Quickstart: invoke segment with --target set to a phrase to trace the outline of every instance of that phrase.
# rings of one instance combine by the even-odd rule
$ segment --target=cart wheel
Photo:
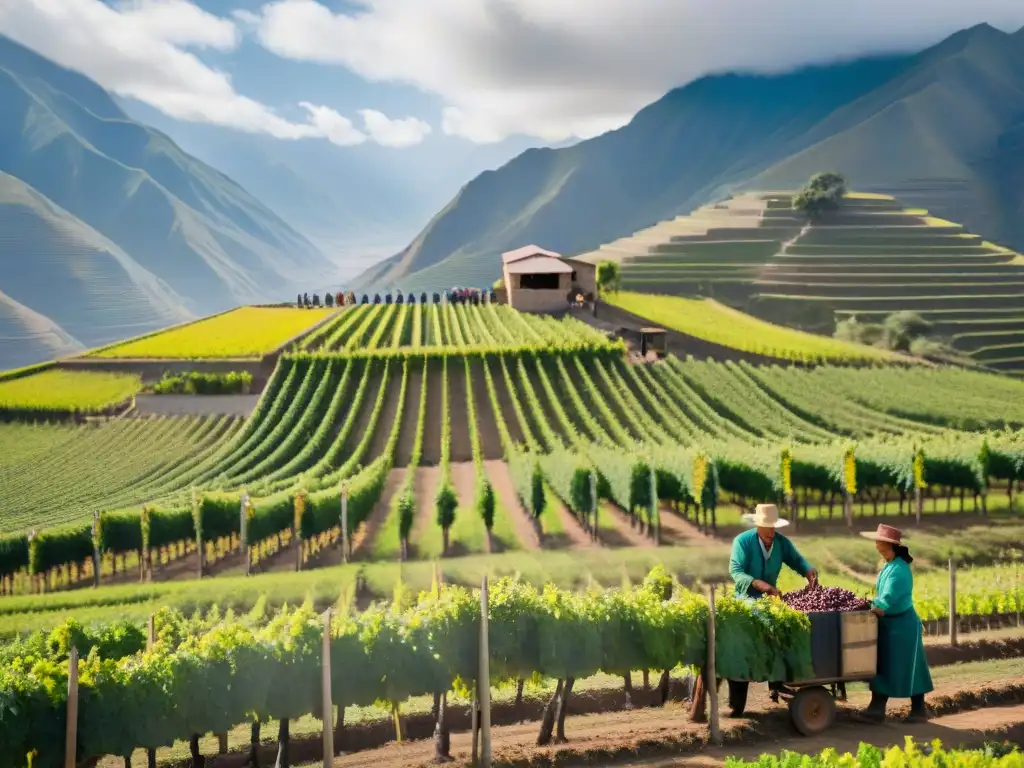
[[[793,723],[798,732],[805,736],[813,736],[821,733],[828,729],[834,721],[836,711],[834,699],[826,688],[818,686],[799,689],[789,702],[790,715]]]

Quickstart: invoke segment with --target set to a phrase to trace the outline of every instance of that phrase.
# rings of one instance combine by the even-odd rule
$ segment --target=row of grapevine
[[[287,741],[287,722],[308,715],[322,717],[319,690],[323,624],[308,606],[282,612],[267,622],[226,620],[197,635],[186,632],[178,616],[159,614],[156,644],[148,651],[130,654],[125,646],[106,657],[102,650],[78,657],[78,756],[82,760],[110,755],[129,756],[136,748],[153,749],[205,734],[224,732],[237,725],[274,719],[284,722],[279,737]],[[637,588],[575,594],[547,586],[542,591],[507,578],[491,585],[488,616],[491,682],[541,676],[571,683],[603,670],[615,673],[638,666],[661,669],[704,664],[708,602],[674,584],[662,571]],[[332,701],[341,708],[387,700],[395,708],[412,696],[446,693],[460,680],[470,684],[478,674],[480,598],[462,587],[439,587],[413,601],[334,617],[329,629]],[[51,656],[19,658],[0,671],[0,696],[10,704],[0,768],[25,768],[32,752],[34,768],[62,766],[68,665]],[[716,645],[720,672],[728,677],[764,679],[783,671],[798,675],[810,672],[809,622],[805,616],[777,604],[757,604],[726,598],[718,606]]]
[[[441,304],[363,305],[347,308],[300,344],[300,349],[306,352],[330,353],[423,347],[456,350],[480,349],[490,344],[513,347],[574,349],[608,345],[603,335],[577,320],[524,315],[508,307],[491,304],[475,305],[445,303]]]

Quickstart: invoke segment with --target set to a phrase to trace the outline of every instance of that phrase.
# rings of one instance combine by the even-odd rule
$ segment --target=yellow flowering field
[[[275,350],[290,339],[316,324],[335,311],[334,309],[311,309],[284,307],[241,307],[232,311],[185,326],[98,350],[90,354],[91,357],[119,359],[203,359],[260,357]]]
[[[125,401],[138,392],[141,387],[139,376],[118,373],[71,371],[51,369],[39,373],[0,382],[0,410],[14,410],[26,412],[37,412],[41,415],[54,412],[95,412]]]

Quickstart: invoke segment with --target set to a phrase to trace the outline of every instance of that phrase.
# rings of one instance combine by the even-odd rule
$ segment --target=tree
[[[405,561],[408,557],[408,542],[414,523],[416,511],[416,500],[414,494],[410,491],[406,491],[399,499],[398,505],[399,519],[399,528],[401,548],[401,559]]]
[[[315,307],[320,307],[321,303],[319,295],[320,294],[314,293],[313,298],[312,305]]]
[[[914,341],[928,335],[934,326],[916,313],[911,311],[899,311],[888,316],[883,323],[882,338],[884,344],[888,349],[896,351],[909,351]]]
[[[619,288],[621,274],[619,263],[611,260],[606,260],[599,263],[596,270],[596,281],[600,292],[617,292]]]
[[[334,306],[334,297],[331,293],[327,292],[324,298],[324,305],[329,308]]]
[[[302,294],[298,294],[297,298],[297,302],[296,306],[298,307],[302,307],[303,305]]]
[[[458,505],[458,498],[455,491],[449,483],[445,482],[438,491],[435,502],[436,508],[436,522],[442,528],[443,540],[443,551],[446,556],[449,548],[449,538],[450,528],[455,519],[455,515]]]
[[[815,175],[810,179],[805,187],[793,198],[792,207],[803,212],[812,220],[817,218],[826,211],[835,210],[839,207],[840,202],[847,192],[847,186],[845,178],[840,174],[833,172],[823,172]]]

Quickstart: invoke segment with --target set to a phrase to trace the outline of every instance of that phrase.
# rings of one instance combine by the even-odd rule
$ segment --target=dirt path
[[[395,466],[404,467],[409,464],[414,446],[417,425],[419,417],[421,392],[426,380],[422,367],[415,367],[410,370],[405,402],[402,409],[402,423],[400,436],[396,447]],[[387,434],[388,429],[381,429],[381,434]]]
[[[435,524],[435,499],[441,478],[440,468],[436,466],[421,466],[415,469],[414,490],[418,505],[417,515],[410,538],[410,556],[420,556],[416,552],[417,542],[421,540],[423,533]]]
[[[571,549],[592,548],[600,545],[592,540],[575,517],[557,496],[549,491],[547,498],[549,507],[553,507],[560,520],[563,532],[556,534],[545,533],[542,547],[546,549]]]
[[[867,705],[868,692],[851,693],[849,704],[840,704],[835,726],[819,738],[807,738],[795,735],[785,706],[769,703],[766,686],[751,686],[747,717],[739,720],[725,717],[724,684],[721,699],[723,712],[722,730],[728,744],[722,748],[706,748],[707,725],[689,722],[685,706],[674,701],[663,707],[589,715],[569,715],[566,722],[567,744],[539,748],[535,744],[538,727],[536,721],[492,728],[492,750],[496,765],[607,765],[630,754],[678,753],[673,757],[635,761],[629,765],[656,768],[696,765],[720,765],[729,754],[753,758],[764,752],[777,752],[783,749],[817,752],[829,745],[855,753],[860,740],[876,740],[883,744],[901,744],[905,735],[915,735],[924,740],[939,737],[946,744],[977,740],[1015,726],[1024,731],[1024,705],[994,707],[937,717],[925,725],[907,725],[892,718],[885,726],[864,726],[851,721],[851,712]],[[433,755],[433,740],[420,739],[336,758],[335,765],[350,768],[393,768],[428,765]],[[979,689],[984,683],[964,683],[942,687],[929,697],[933,704],[940,699],[949,702]],[[451,733],[451,753],[458,765],[468,764],[471,742],[469,731]]]
[[[660,504],[659,509],[659,518],[663,537],[672,540],[672,543],[685,544],[703,544],[710,543],[714,540],[702,532],[693,524],[683,518],[666,504]]]
[[[524,442],[523,432],[516,413],[499,364],[491,365],[485,360],[483,365],[488,365],[494,385],[499,405],[511,438],[516,443]]]
[[[599,534],[606,542],[613,546],[654,547],[656,543],[637,529],[631,527],[626,513],[617,506],[609,502],[601,503],[599,514],[612,522],[614,530],[609,532],[607,528],[602,527]]]
[[[390,513],[393,498],[403,485],[407,472],[405,468],[390,470],[381,497],[368,518],[353,535],[352,546],[353,560],[367,560],[372,553],[377,537],[387,518]],[[322,560],[318,562],[317,567],[332,564]],[[341,553],[339,548],[338,555],[339,563]]]
[[[458,462],[453,461],[451,465],[452,484],[459,501],[459,510],[457,514],[478,515],[475,505],[476,483],[476,472],[474,464],[470,461]],[[456,556],[470,553],[463,542],[453,539],[450,543],[450,556]],[[483,551],[488,554],[492,552],[501,551],[500,543],[496,541],[490,541],[485,537],[483,543]],[[479,526],[483,526],[482,520]]]
[[[481,361],[473,361],[470,367],[470,375],[471,379],[469,383],[472,388],[478,420],[478,428],[483,456],[488,460],[502,459],[503,453],[500,435],[498,431],[496,418],[492,406]]]
[[[441,435],[442,429],[441,420],[442,374],[440,360],[430,360],[427,365],[426,382],[427,390],[426,413],[422,449],[422,463],[428,465],[435,465],[439,463],[441,452]]]
[[[535,550],[541,547],[534,527],[527,512],[523,508],[515,491],[508,467],[503,461],[485,461],[485,468],[489,479],[500,503],[508,513],[519,541],[526,550]]]
[[[466,383],[465,367],[461,358],[453,357],[448,360],[449,414],[451,430],[450,458],[453,463],[471,461],[473,457],[469,428],[469,416],[466,395]]]
[[[865,742],[882,749],[894,746],[903,747],[906,736],[911,736],[919,743],[928,743],[937,738],[946,746],[980,747],[986,741],[1001,741],[1007,737],[1024,738],[1024,705],[1018,705],[965,712],[937,718],[925,724],[888,723],[883,726],[868,729],[851,722],[839,723],[821,736],[808,738],[794,737],[778,740],[775,744],[741,745],[706,749],[700,755],[666,760],[661,759],[623,764],[623,768],[681,768],[685,766],[720,766],[729,756],[751,761],[756,760],[760,754],[788,749],[806,754],[816,754],[827,748],[835,748],[840,754],[857,752],[861,743]]]
[[[155,415],[166,416],[203,416],[226,415],[248,417],[255,408],[260,398],[259,394],[249,395],[136,395],[135,408],[131,415],[133,418],[146,417]]]
[[[397,364],[393,364],[388,376],[388,380],[384,384],[387,390],[384,396],[384,402],[374,428],[374,434],[367,454],[364,463],[368,464],[372,460],[383,453],[389,439],[392,426],[397,418],[402,418],[403,406],[409,404],[408,397],[405,405],[401,401],[401,393],[402,373],[401,369]],[[372,388],[367,394],[372,394],[374,400],[377,393],[376,388]],[[418,404],[414,400],[412,410],[416,410]],[[361,430],[357,435],[362,436]]]

